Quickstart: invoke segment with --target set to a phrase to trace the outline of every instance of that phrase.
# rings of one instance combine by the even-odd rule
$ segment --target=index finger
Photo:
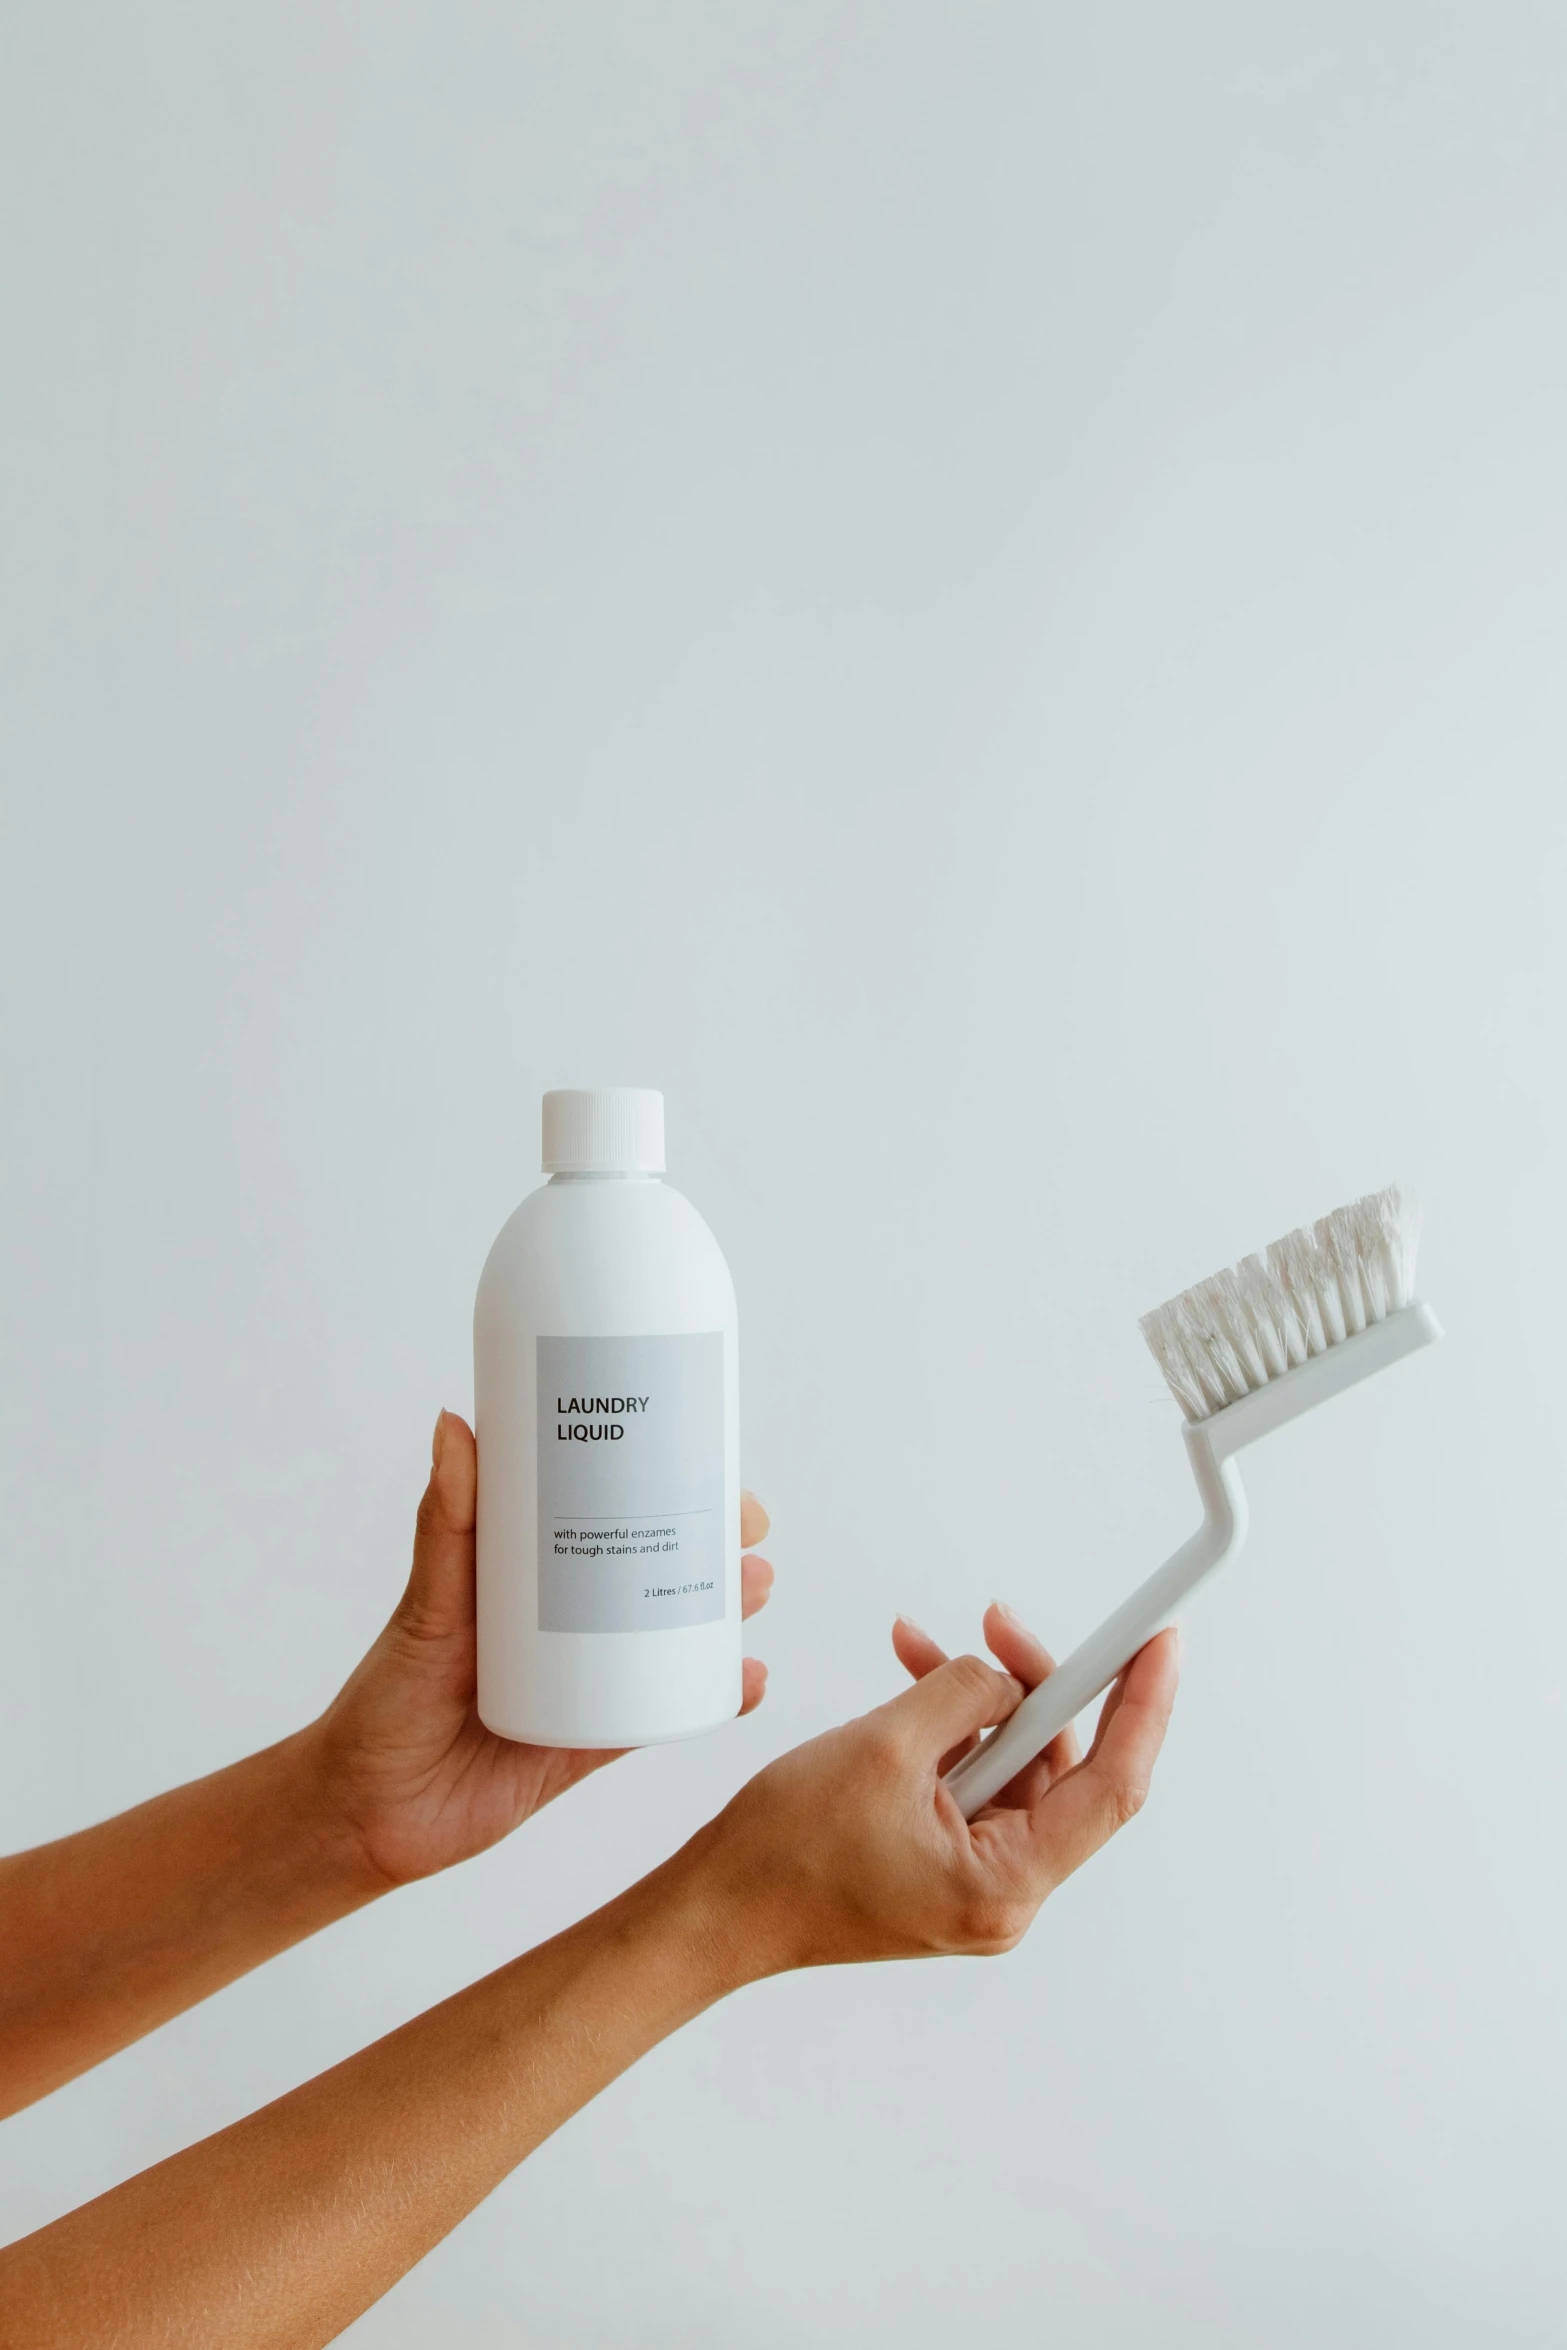
[[[1007,1719],[1024,1695],[1021,1682],[972,1655],[961,1655],[938,1666],[878,1711],[898,1721],[907,1731],[917,1750],[935,1762],[980,1730]]]

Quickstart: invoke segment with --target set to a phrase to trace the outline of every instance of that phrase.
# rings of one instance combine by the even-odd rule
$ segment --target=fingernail
[[[906,1614],[900,1614],[896,1617],[895,1622],[913,1631],[923,1639],[930,1640],[931,1636],[916,1620]]]
[[[996,1598],[991,1604],[1011,1625],[1031,1639],[1037,1638],[1012,1607]]]
[[[443,1407],[437,1418],[432,1437],[431,1462],[432,1470],[438,1469],[444,1444],[446,1411]]]

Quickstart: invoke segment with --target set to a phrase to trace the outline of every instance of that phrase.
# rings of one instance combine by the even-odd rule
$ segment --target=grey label
[[[723,1335],[716,1333],[616,1338],[537,1338],[539,1628],[555,1632],[613,1632],[666,1629],[720,1619],[725,1611]]]

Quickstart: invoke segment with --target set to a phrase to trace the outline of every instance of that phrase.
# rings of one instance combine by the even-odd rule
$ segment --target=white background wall
[[[834,5],[82,6],[13,5],[0,35],[4,1188],[2,1838],[44,1839],[282,1734],[325,1702],[397,1592],[436,1407],[469,1404],[468,1306],[488,1239],[533,1175],[544,1085],[629,1080],[667,1089],[673,1169],[729,1250],[743,1306],[747,1472],[776,1512],[771,1698],[754,1723],[621,1765],[483,1861],[349,1921],[4,2128],[2,2228],[19,2232],[268,2097],[572,1917],[655,1860],[768,1755],[893,1687],[887,1622],[900,1607],[959,1644],[998,1590],[1063,1644],[1188,1530],[1175,1412],[1135,1332],[1136,1312],[1274,1232],[1393,1177],[1427,1200],[1423,1277],[1450,1343],[1256,1455],[1249,1555],[1191,1622],[1185,1687],[1152,1807],[1006,1962],[831,1975],[756,1990],[662,2049],[533,2160],[354,2333],[366,2346],[651,2350],[1093,2339],[1170,2350],[1562,2342],[1561,1363],[1552,1223],[1567,1175],[1561,1064],[1567,731],[1567,18],[1543,5]]]

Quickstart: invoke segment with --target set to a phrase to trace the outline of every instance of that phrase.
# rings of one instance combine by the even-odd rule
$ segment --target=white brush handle
[[[943,1782],[970,1819],[1114,1680],[1147,1641],[1165,1626],[1195,1585],[1238,1551],[1246,1532],[1247,1504],[1234,1461],[1217,1458],[1200,1425],[1186,1428],[1188,1452],[1205,1506],[1201,1528],[1022,1701],[1010,1718],[950,1770]]]
[[[1197,1584],[1239,1551],[1247,1529],[1246,1499],[1233,1460],[1235,1452],[1370,1375],[1442,1337],[1442,1327],[1428,1304],[1415,1299],[1246,1394],[1208,1419],[1183,1427],[1188,1456],[1204,1507],[1203,1526],[1020,1704],[1009,1719],[951,1769],[944,1781],[968,1819],[989,1801],[1099,1694],[1166,1623]]]
[[[1009,1720],[953,1767],[945,1781],[967,1819],[986,1804],[1116,1678],[1149,1639],[1166,1626],[1192,1588],[1233,1550],[1216,1530],[1204,1527],[1116,1610],[1021,1703]]]

